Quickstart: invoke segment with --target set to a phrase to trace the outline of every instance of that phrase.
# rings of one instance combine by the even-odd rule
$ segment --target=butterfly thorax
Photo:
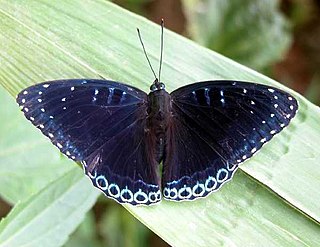
[[[171,107],[171,97],[169,93],[164,90],[166,89],[160,89],[162,90],[157,90],[149,93],[148,98],[149,107],[148,108],[147,127],[146,131],[149,131],[153,134],[151,135],[156,137],[155,143],[156,147],[156,158],[159,163],[162,159],[166,138],[166,134],[170,117]]]

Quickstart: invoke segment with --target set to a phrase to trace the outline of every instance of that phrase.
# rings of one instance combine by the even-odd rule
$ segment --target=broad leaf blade
[[[239,245],[250,244],[261,239],[271,241],[270,245],[291,246],[298,243],[312,246],[320,240],[317,234],[319,226],[307,217],[285,203],[260,184],[259,180],[294,206],[319,221],[319,206],[315,203],[320,200],[320,194],[314,191],[319,185],[319,152],[315,147],[319,146],[319,123],[314,120],[320,117],[319,109],[297,94],[292,92],[299,100],[301,106],[298,115],[286,130],[264,147],[256,157],[241,166],[245,171],[258,181],[252,179],[240,172],[236,175],[235,179],[218,192],[205,199],[187,203],[162,202],[159,206],[130,208],[132,213],[173,246],[189,246],[222,243]],[[33,83],[49,79],[57,79],[63,77],[96,77],[100,75],[114,80],[125,81],[146,90],[152,79],[135,32],[137,25],[142,31],[153,65],[158,62],[159,45],[154,41],[159,39],[158,27],[145,20],[104,1],[87,1],[80,4],[70,1],[64,4],[46,1],[30,1],[26,3],[0,1],[0,15],[7,27],[0,35],[0,42],[5,44],[0,50],[0,56],[7,58],[0,68],[0,81],[12,94],[16,94],[22,88]],[[210,79],[232,79],[252,81],[283,87],[279,84],[259,74],[195,44],[175,34],[165,31],[165,50],[163,76],[169,90],[191,82]],[[301,190],[292,190],[295,179],[299,179]],[[306,154],[303,150],[305,146],[312,147]],[[14,42],[16,36],[22,42]],[[300,226],[299,232],[292,226]],[[275,213],[265,215],[268,210]],[[275,219],[270,221],[274,214]],[[189,227],[186,222],[192,223]]]
[[[6,218],[0,223],[0,246],[8,246],[12,247],[17,246],[61,246],[67,239],[69,234],[73,232],[78,224],[83,220],[85,214],[94,204],[99,193],[89,186],[89,181],[75,165],[70,171],[63,176],[58,178],[39,193],[29,198],[26,202],[18,203]]]

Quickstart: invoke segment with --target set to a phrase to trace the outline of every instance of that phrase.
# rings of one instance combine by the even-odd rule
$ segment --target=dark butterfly
[[[94,186],[103,191],[105,195],[121,203],[129,203],[134,205],[158,203],[162,196],[166,199],[177,201],[194,199],[206,196],[210,193],[217,190],[225,183],[231,179],[239,164],[248,159],[276,134],[286,127],[297,112],[298,103],[290,94],[272,87],[253,83],[234,81],[204,81],[182,87],[169,94],[165,90],[165,85],[156,78],[148,94],[134,87],[108,80],[86,79],[56,80],[35,85],[24,90],[18,95],[17,100],[27,118],[38,128],[68,157],[83,164],[84,171],[90,178]],[[163,163],[162,180],[160,183],[159,165]]]

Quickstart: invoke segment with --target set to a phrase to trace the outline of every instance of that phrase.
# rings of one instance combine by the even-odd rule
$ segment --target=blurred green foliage
[[[212,1],[208,0],[183,0],[188,18],[189,30],[194,40],[203,45],[236,61],[256,70],[262,71],[281,59],[290,46],[291,36],[289,23],[282,14],[279,9],[279,0],[244,0],[240,1],[234,0],[216,0]]]

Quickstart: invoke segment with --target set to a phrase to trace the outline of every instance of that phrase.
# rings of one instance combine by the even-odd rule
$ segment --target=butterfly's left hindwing
[[[95,186],[101,190],[108,196],[122,203],[139,204],[149,204],[158,202],[161,198],[156,170],[157,163],[147,154],[146,145],[150,137],[144,131],[147,107],[146,102],[147,96],[143,91],[117,82],[102,80],[60,80],[38,84],[25,89],[18,95],[17,100],[27,118],[48,137],[65,155],[74,160],[82,162],[86,173],[90,178]]]
[[[182,87],[171,93],[172,101],[172,120],[168,128],[168,137],[163,172],[163,193],[165,198],[171,200],[191,200],[208,195],[209,193],[218,189],[226,182],[231,179],[239,164],[248,159],[276,134],[289,124],[290,120],[294,117],[298,108],[297,101],[287,93],[275,88],[258,84],[234,81],[208,81]]]

